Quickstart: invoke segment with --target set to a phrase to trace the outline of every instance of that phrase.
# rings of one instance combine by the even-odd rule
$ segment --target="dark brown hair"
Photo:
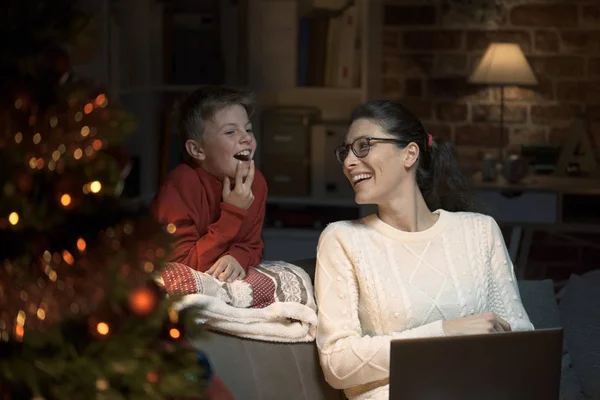
[[[359,106],[352,113],[351,121],[366,119],[376,122],[388,133],[400,139],[403,143],[398,146],[403,147],[412,142],[418,145],[420,152],[416,174],[417,183],[430,210],[443,209],[449,211],[474,211],[474,204],[469,181],[460,170],[453,145],[448,141],[433,134],[432,146],[428,146],[428,135],[419,119],[403,105],[392,101],[384,100],[374,100]]]
[[[177,128],[183,145],[189,139],[201,141],[205,128],[205,122],[210,119],[214,118],[215,114],[222,109],[237,105],[243,106],[250,117],[253,111],[253,96],[249,93],[244,92],[216,85],[207,85],[198,88],[188,95],[180,105],[176,105]]]

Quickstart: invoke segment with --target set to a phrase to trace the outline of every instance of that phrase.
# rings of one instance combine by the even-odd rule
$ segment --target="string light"
[[[21,108],[23,104],[23,100],[21,98],[17,98],[15,101],[14,106],[16,110],[17,108],[17,110]]]
[[[8,219],[10,224],[13,225],[17,225],[19,221],[19,217],[18,213],[14,212],[12,212],[11,214],[10,212]]]
[[[70,205],[72,200],[70,195],[68,194],[63,194],[60,199],[61,205],[64,205],[62,206],[66,207]]]
[[[174,339],[178,339],[180,336],[180,331],[176,328],[171,328],[169,332],[169,335]]]
[[[98,181],[94,181],[89,184],[89,188],[92,193],[98,193],[101,191],[102,187],[101,183]]]
[[[54,116],[50,118],[49,123],[52,128],[56,127],[58,123],[58,118],[55,116]]]
[[[151,262],[147,261],[146,263],[145,261],[143,268],[145,272],[149,273],[153,272],[154,268],[154,266]]]
[[[33,137],[33,143],[35,144],[39,144],[41,140],[41,135],[40,133],[36,133]]]
[[[96,105],[100,107],[104,107],[108,104],[106,96],[104,94],[100,94],[96,97],[95,101]]]
[[[96,328],[98,333],[102,335],[106,335],[109,333],[110,329],[108,324],[104,322],[99,322],[101,323],[98,323]]]
[[[17,144],[20,144],[23,138],[23,136],[21,132],[17,132],[14,139]]]
[[[102,147],[102,141],[98,139],[97,139],[93,141],[92,146],[96,151],[100,150]]]
[[[52,152],[52,160],[57,161],[59,160],[61,156],[61,152],[58,150],[56,150]]]
[[[84,106],[84,113],[86,114],[90,114],[93,110],[93,104],[91,103],[89,103]]]
[[[77,241],[77,247],[80,252],[84,252],[86,248],[86,243],[84,239],[83,238],[79,238]]]
[[[70,265],[73,265],[74,263],[74,258],[69,251],[65,250],[63,250],[62,257],[65,262]]]
[[[78,160],[82,157],[83,153],[81,149],[79,148],[78,148],[74,151],[73,156],[76,160]]]
[[[83,114],[79,111],[75,113],[74,118],[76,122],[80,122],[83,118]]]
[[[170,222],[167,226],[167,232],[171,234],[174,234],[176,232],[176,228],[175,224],[171,223]]]
[[[85,127],[82,127],[80,132],[81,134],[81,136],[85,137],[89,135],[90,131],[90,128],[87,126],[83,126]]]
[[[32,157],[29,161],[29,165],[31,169],[35,169],[37,164],[37,160],[36,157]]]

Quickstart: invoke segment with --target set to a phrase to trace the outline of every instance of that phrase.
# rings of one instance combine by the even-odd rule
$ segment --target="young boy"
[[[261,234],[265,212],[267,189],[265,177],[255,168],[253,158],[256,148],[256,142],[249,117],[252,110],[252,100],[243,93],[217,86],[205,86],[194,91],[181,106],[178,127],[183,142],[186,161],[177,166],[169,175],[152,202],[151,210],[161,223],[173,224],[175,241],[171,255],[171,261],[183,263],[196,270],[208,273],[222,281],[231,282],[245,277],[247,269],[260,263],[262,259],[263,243]]]

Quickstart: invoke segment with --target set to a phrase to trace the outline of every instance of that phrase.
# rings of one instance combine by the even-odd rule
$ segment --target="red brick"
[[[384,96],[388,98],[396,98],[401,96],[403,88],[401,79],[393,77],[384,77],[383,80],[382,91]]]
[[[482,85],[477,85],[469,84],[465,78],[436,78],[429,80],[428,87],[429,95],[435,98],[444,99],[460,99],[464,100],[469,99],[473,99],[484,100],[489,99],[490,90],[488,86]]]
[[[468,109],[466,104],[462,104],[451,102],[441,102],[443,103],[438,103],[436,111],[437,119],[441,121],[456,122],[461,122],[466,120],[468,113]]]
[[[535,42],[535,48],[536,52],[557,52],[560,50],[559,45],[559,38],[558,34],[554,31],[539,30],[535,32],[534,40]]]
[[[463,32],[459,31],[406,31],[404,34],[404,41],[403,41],[405,48],[419,51],[448,50],[462,50]]]
[[[597,28],[600,24],[600,5],[588,5],[582,7],[581,21],[583,25],[587,25],[591,27]]]
[[[433,106],[431,102],[424,100],[412,98],[403,98],[398,101],[414,113],[419,119],[424,120],[431,119],[433,115]]]
[[[600,58],[590,58],[588,61],[588,65],[587,69],[588,73],[588,77],[593,78],[600,78]]]
[[[531,41],[530,34],[526,31],[469,31],[467,34],[467,50],[472,51],[485,51],[491,42],[506,42],[515,43],[519,45],[523,51],[527,53],[531,51]]]
[[[474,104],[472,107],[472,118],[473,122],[500,122],[500,105],[488,105]],[[525,106],[510,104],[504,104],[504,123],[523,123],[527,121],[527,109]]]
[[[480,146],[496,147],[501,145],[501,137],[499,129],[499,126],[487,124],[475,124],[471,125],[463,125],[455,127],[455,141],[457,145]],[[504,137],[507,138],[507,129],[505,128],[505,133]]]
[[[384,25],[389,26],[432,25],[436,24],[436,7],[428,5],[420,6],[412,5],[414,6],[401,6],[391,5],[387,4],[384,9]]]
[[[542,128],[521,127],[517,127],[512,129],[509,135],[509,143],[512,145],[535,144],[542,144],[546,143],[546,129]]]
[[[440,137],[446,140],[451,140],[451,135],[452,129],[450,125],[435,123],[428,122],[423,124],[426,131],[435,137]]]
[[[532,4],[517,6],[511,10],[510,17],[512,24],[516,26],[530,26],[549,27],[572,28],[577,26],[578,22],[578,14],[577,5],[566,4]]]
[[[558,82],[556,88],[556,96],[558,100],[569,101],[579,101],[587,103],[596,103],[600,102],[600,81],[576,81],[572,82],[566,81],[564,82]]]
[[[532,68],[537,74],[542,74],[551,77],[582,77],[585,73],[585,58],[574,56],[536,56],[534,57],[529,57],[529,61]]]
[[[405,81],[405,96],[410,97],[422,97],[423,95],[423,81],[419,79],[409,79]]]
[[[383,36],[383,54],[395,54],[400,48],[400,37],[399,32],[394,30],[384,29]]]
[[[561,145],[565,142],[566,138],[572,131],[571,127],[565,126],[560,127],[552,127],[549,132],[548,139],[549,144],[556,145]]]
[[[406,78],[409,77],[423,77],[429,75],[433,65],[433,55],[398,55],[394,56],[387,56],[383,58],[383,73],[386,75],[398,76]]]
[[[458,54],[438,54],[435,60],[433,70],[433,76],[464,76],[467,71],[467,56]]]
[[[558,121],[571,121],[579,115],[581,111],[581,107],[577,105],[559,104],[561,105],[552,105],[548,106],[536,105],[532,105],[531,110],[531,119],[534,124],[545,124],[554,123]]]
[[[596,55],[600,52],[600,31],[563,31],[560,33],[561,41],[561,48],[563,53],[579,53],[577,54],[586,53]]]

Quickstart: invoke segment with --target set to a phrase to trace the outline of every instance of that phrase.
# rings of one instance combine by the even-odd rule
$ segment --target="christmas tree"
[[[3,3],[0,24],[3,39],[0,54],[0,188],[2,192],[0,206],[0,399],[156,399],[201,398],[205,385],[197,352],[184,343],[184,318],[171,307],[176,298],[165,298],[155,282],[168,253],[173,226],[162,227],[153,220],[145,209],[120,197],[129,164],[123,148],[123,140],[136,128],[133,119],[104,92],[72,76],[67,45],[81,33],[87,20],[71,0],[10,0]]]

